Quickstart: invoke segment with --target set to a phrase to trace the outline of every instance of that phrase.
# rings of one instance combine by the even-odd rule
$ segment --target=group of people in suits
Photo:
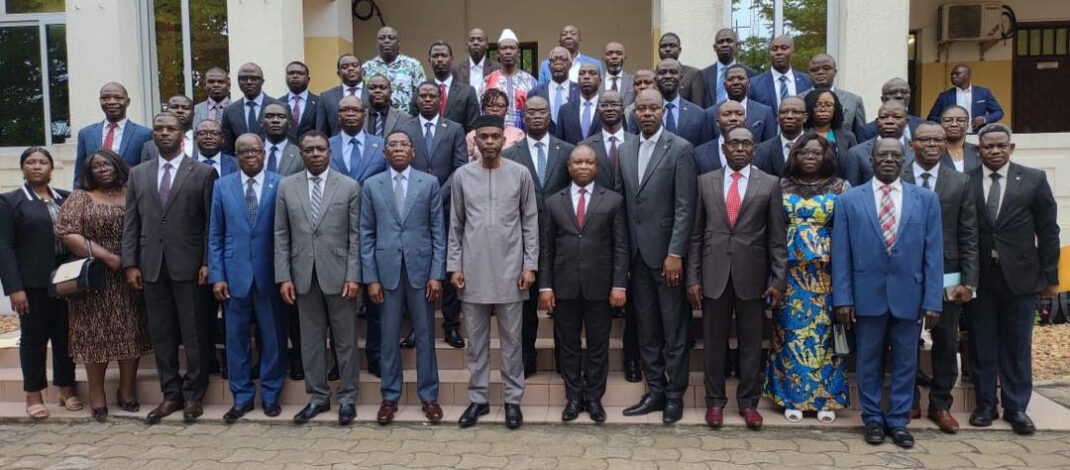
[[[661,412],[665,424],[681,420],[694,336],[703,337],[706,424],[721,427],[727,402],[726,376],[738,375],[737,410],[752,430],[763,426],[758,404],[763,396],[782,406],[789,422],[812,410],[825,423],[848,403],[845,367],[833,346],[835,328],[852,330],[866,441],[914,445],[907,427],[917,405],[915,385],[920,328],[933,329],[933,377],[928,414],[945,432],[959,429],[948,411],[957,374],[959,310],[969,304],[970,347],[978,405],[970,424],[984,427],[997,417],[996,376],[1000,376],[1004,416],[1020,434],[1034,432],[1028,415],[1032,299],[1053,294],[1058,253],[1055,202],[1042,172],[1008,162],[1015,146],[992,96],[969,82],[968,68],[954,68],[954,89],[938,101],[928,123],[908,115],[909,87],[901,78],[884,83],[877,119],[867,124],[860,97],[834,86],[836,59],[822,53],[809,60],[810,75],[791,69],[794,41],[785,35],[770,41],[770,69],[760,73],[735,62],[737,37],[730,28],[716,34],[717,62],[702,70],[679,63],[680,37],[670,32],[661,37],[657,67],[625,73],[623,45],[608,43],[601,62],[580,53],[581,31],[566,25],[531,88],[511,88],[524,78],[514,63],[487,58],[487,36],[477,27],[467,37],[468,60],[455,64],[450,44],[437,40],[429,46],[430,79],[401,53],[397,30],[384,26],[377,37],[380,55],[362,64],[352,53],[337,59],[338,86],[318,95],[308,92],[309,68],[296,60],[285,67],[287,94],[276,99],[263,93],[264,70],[248,62],[237,71],[241,96],[230,102],[227,71],[214,68],[205,73],[208,98],[200,104],[176,95],[148,129],[127,120],[128,95],[117,82],[102,86],[99,100],[106,119],[79,132],[76,188],[93,192],[110,170],[125,177],[120,254],[100,252],[140,297],[165,400],[146,417],[150,424],[180,410],[189,422],[200,417],[215,354],[215,323],[223,309],[228,377],[235,404],[223,417],[231,424],[255,408],[256,384],[266,416],[277,416],[285,374],[304,380],[311,399],[293,419],[302,424],[331,409],[332,379],[342,425],[355,420],[358,385],[357,310],[367,318],[366,369],[381,379],[380,424],[393,422],[402,393],[401,347],[416,348],[417,394],[429,422],[441,422],[434,328],[435,303],[441,303],[445,343],[467,349],[470,404],[458,422],[469,427],[489,412],[490,318],[497,317],[506,425],[520,427],[525,378],[537,373],[535,342],[540,308],[554,315],[555,361],[566,387],[565,422],[585,413],[602,423],[612,318],[625,317],[625,377],[646,383],[646,393],[624,416]],[[50,191],[41,171],[52,159],[36,150],[22,160],[28,186],[0,200],[0,216],[42,220],[47,211],[27,212],[32,204],[57,204],[68,195]],[[39,292],[18,296],[19,276],[41,277],[4,256],[3,284],[23,314],[44,304]],[[774,344],[763,374],[763,328],[766,308],[774,310]],[[892,355],[889,409],[881,406],[886,353]],[[58,332],[28,324],[31,348]],[[71,253],[91,255],[98,246],[65,238]],[[0,231],[0,250],[31,243]],[[57,384],[69,388],[67,368],[57,371]],[[26,385],[43,388],[43,368]],[[185,346],[185,374],[179,373],[179,345]],[[34,355],[24,368],[41,369],[44,360]],[[692,310],[702,311],[701,328],[693,327]],[[498,46],[518,42],[508,29]],[[738,343],[738,361],[728,351],[731,337]],[[128,389],[119,405],[137,405]],[[964,142],[970,132],[978,133],[979,145]],[[799,351],[818,359],[803,365]],[[458,332],[462,312],[468,339]]]

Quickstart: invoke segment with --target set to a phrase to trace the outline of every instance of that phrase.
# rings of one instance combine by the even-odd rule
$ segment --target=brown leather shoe
[[[428,402],[423,402],[422,409],[426,417],[433,424],[439,424],[443,418],[443,411],[439,404],[435,401],[430,401]]]
[[[922,415],[921,411],[920,406],[914,405],[916,406],[911,409],[910,416],[910,420],[915,420],[920,419]]]
[[[385,425],[390,423],[393,421],[398,408],[396,402],[385,400],[382,403],[377,415],[377,422],[381,425]]]
[[[192,423],[196,421],[196,419],[203,415],[203,407],[201,401],[190,401],[185,404],[183,411],[183,418],[185,423]]]
[[[937,424],[941,431],[951,434],[957,433],[959,429],[959,424],[955,418],[951,414],[948,410],[940,410],[930,409],[928,413],[928,417]]]
[[[707,409],[705,416],[705,420],[707,425],[712,428],[720,428],[723,424],[723,407],[709,406]]]
[[[745,408],[740,410],[740,415],[744,418],[746,425],[749,429],[756,431],[761,429],[763,421],[763,418],[756,408]]]
[[[164,417],[168,416],[178,410],[183,408],[182,402],[171,400],[166,400],[150,411],[146,418],[146,422],[151,425],[159,423]]]

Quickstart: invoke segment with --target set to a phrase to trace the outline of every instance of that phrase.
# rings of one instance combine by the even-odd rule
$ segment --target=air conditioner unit
[[[1002,33],[1002,5],[997,3],[966,3],[962,4],[945,4],[938,7],[938,25],[937,38],[938,42],[955,41],[982,41],[999,39]]]

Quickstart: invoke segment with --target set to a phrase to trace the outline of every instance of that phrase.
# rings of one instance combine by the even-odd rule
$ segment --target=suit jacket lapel
[[[871,183],[867,182],[862,184],[862,190],[867,196],[861,202],[873,229],[877,239],[881,241],[881,247],[884,252],[887,253],[887,248],[883,242],[884,241],[883,232],[881,228],[876,208],[873,189]],[[906,198],[904,193],[904,195],[904,201]]]
[[[132,135],[133,126],[129,119],[124,126],[123,130],[123,137],[120,143],[120,147],[118,153],[122,157],[125,153],[130,144],[133,136]]]
[[[751,205],[751,201],[756,197],[761,188],[757,187],[762,183],[754,178],[756,168],[752,166],[748,179],[747,186],[742,196],[740,209],[737,218],[736,224],[738,225],[746,209]],[[726,173],[731,170],[726,168]]]
[[[901,239],[910,216],[915,208],[915,198],[918,191],[924,190],[917,186],[912,186],[902,185],[902,202],[897,222],[896,233],[896,244]]]
[[[542,189],[542,184],[535,167],[535,156],[531,155],[528,146],[526,135],[525,138],[523,138],[514,145],[518,150],[522,159],[521,163],[527,167],[533,178],[535,184],[541,193]],[[547,157],[549,161],[549,149],[545,149],[548,153]]]
[[[942,163],[937,173],[937,180],[933,190],[939,195],[943,193],[943,191],[947,184],[947,179],[954,176],[948,176],[953,173],[957,173],[953,165],[949,167],[945,167]]]
[[[150,193],[150,199],[154,202],[157,209],[162,212],[163,206],[159,191],[158,177],[159,171],[159,159],[158,157],[152,160],[148,164],[151,169],[151,171],[145,173],[145,177],[148,182],[147,187],[152,189],[147,193]]]
[[[456,106],[461,106],[458,102],[460,98],[460,82],[454,80],[451,84],[448,90],[447,103],[446,101],[445,111],[448,112],[452,110]]]
[[[639,190],[641,191],[645,186],[656,167],[658,166],[669,148],[670,144],[667,140],[666,134],[663,132],[656,143],[651,156],[640,183]]]
[[[998,228],[1001,221],[1004,220],[1004,215],[1007,211],[1010,202],[1021,185],[1021,172],[1019,167],[1010,162],[1009,165],[1006,182],[1003,188],[1003,193],[995,223]]]
[[[403,221],[403,216],[397,212],[397,204],[393,188],[394,182],[392,177],[388,178],[378,180],[380,192],[384,194],[389,203],[391,213],[399,223]],[[408,186],[410,190],[413,186],[413,181],[410,179]]]
[[[433,158],[434,155],[437,148],[440,144],[443,138],[443,135],[447,129],[447,124],[442,121],[446,118],[440,115],[432,140],[431,151],[429,155],[429,159]]]
[[[175,159],[179,161],[178,167],[174,176],[167,203],[163,210],[163,214],[167,213],[173,204],[174,199],[191,172],[192,174],[194,162],[190,159],[183,156],[180,156]]]
[[[265,174],[259,197],[258,204],[257,216],[254,221],[253,228],[262,219],[266,209],[267,200],[271,199],[271,193],[276,189],[277,181],[269,177],[269,175]],[[274,214],[270,214],[273,220]],[[240,188],[240,177],[238,180]]]
[[[410,176],[405,194],[405,202],[403,212],[400,217],[400,222],[404,222],[414,207],[416,196],[418,196],[420,185],[425,184],[425,176],[410,170]],[[437,184],[437,179],[434,183]]]
[[[327,177],[324,186],[323,196],[320,204],[318,217],[313,227],[318,227],[318,225],[324,218],[326,210],[329,206],[336,192],[338,184],[338,176],[332,176],[332,172],[328,171]]]

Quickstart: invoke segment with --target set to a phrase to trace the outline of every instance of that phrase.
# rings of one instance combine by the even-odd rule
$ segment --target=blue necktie
[[[248,107],[247,122],[247,131],[250,133],[254,133],[259,134],[259,130],[258,119],[256,111],[256,101],[249,101],[246,103]]]
[[[267,164],[267,170],[273,172],[277,172],[277,148],[274,146],[272,146],[268,157]]]
[[[356,173],[356,169],[362,156],[360,148],[360,142],[355,137],[350,139],[350,144],[352,145],[350,154],[349,159],[349,171],[352,175]]]
[[[540,185],[544,185],[545,184],[547,168],[547,157],[543,147],[545,145],[541,142],[536,142],[535,146],[537,150],[537,169]]]
[[[781,101],[788,96],[788,79],[786,75],[781,75],[779,78],[780,85],[779,98],[777,104]]]
[[[581,117],[581,124],[582,138],[586,138],[588,135],[590,129],[592,116],[592,112],[591,110],[592,104],[589,100],[584,103],[584,108]]]
[[[666,115],[665,120],[665,125],[666,129],[670,132],[676,133],[677,129],[677,123],[672,111],[675,106],[673,102],[669,102],[665,104],[665,111]]]
[[[552,118],[553,122],[557,122],[558,118],[558,112],[562,104],[562,96],[564,93],[562,85],[557,85],[557,89],[558,91],[555,96],[553,101]]]
[[[433,135],[432,131],[433,123],[429,122],[425,124],[424,144],[428,154],[428,158],[429,160],[432,152]]]
[[[724,84],[724,80],[725,72],[727,67],[718,63],[718,72],[716,85],[717,93],[716,100],[716,104],[723,102],[727,99],[727,95],[726,90]]]

